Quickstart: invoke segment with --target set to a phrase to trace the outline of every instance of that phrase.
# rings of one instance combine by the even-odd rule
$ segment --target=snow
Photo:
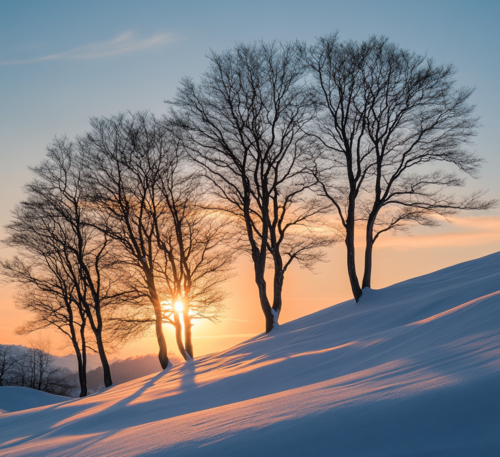
[[[267,336],[259,335],[222,353],[201,357],[194,361],[108,389],[98,395],[0,416],[0,456],[127,456],[138,455],[203,456],[390,456],[500,456],[500,252],[382,289],[366,291],[358,304],[348,301],[278,327]]]
[[[59,396],[36,390],[22,387],[0,386],[0,412],[2,413],[15,412],[58,403],[69,400],[68,397]]]
[[[273,316],[273,328],[277,328],[275,327],[279,326],[278,320],[279,318],[279,311],[275,311],[275,310],[271,308],[271,312]]]

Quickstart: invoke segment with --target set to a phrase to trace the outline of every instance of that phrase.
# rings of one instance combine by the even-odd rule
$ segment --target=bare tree
[[[366,121],[366,108],[355,103],[363,90],[361,68],[369,53],[369,49],[352,42],[339,43],[336,34],[320,40],[305,53],[307,63],[315,81],[314,87],[318,108],[318,113],[314,120],[316,129],[313,135],[318,142],[320,152],[316,154],[316,165],[311,170],[318,183],[317,187],[320,195],[325,197],[331,202],[339,217],[347,251],[347,269],[354,297],[357,301],[361,295],[361,288],[356,274],[354,237],[356,222],[356,204],[364,183],[374,167],[371,159],[372,145],[367,142],[365,137]]]
[[[99,218],[96,225],[101,231],[121,245],[125,262],[139,270],[147,289],[149,298],[154,310],[155,328],[159,349],[159,361],[164,370],[168,365],[167,347],[162,327],[164,315],[155,270],[159,251],[155,240],[154,205],[157,199],[155,194],[161,171],[161,157],[168,152],[169,144],[164,142],[159,149],[155,147],[156,138],[147,137],[148,115],[140,113],[136,115],[120,115],[108,118],[91,118],[91,130],[79,139],[79,150],[81,162],[87,171],[86,178],[87,200],[97,209]],[[143,319],[142,323],[147,323],[149,319]]]
[[[6,345],[0,345],[0,386],[8,385],[12,377],[13,373],[13,368],[15,367],[16,361],[14,356],[10,347]]]
[[[159,202],[155,207],[155,220],[157,224],[157,243],[164,257],[161,274],[167,286],[169,299],[169,309],[174,321],[177,339],[181,338],[182,325],[180,319],[181,312],[184,326],[184,344],[177,343],[185,348],[184,358],[194,357],[191,326],[193,319],[206,319],[217,321],[221,311],[226,294],[221,288],[221,284],[228,279],[235,255],[234,242],[234,232],[231,222],[227,216],[207,209],[208,203],[204,198],[205,189],[199,177],[190,171],[185,156],[176,148],[160,177],[158,192]],[[180,304],[179,310],[176,306]]]
[[[22,261],[18,256],[1,263],[1,273],[11,281],[18,284],[19,290],[15,300],[18,306],[35,314],[35,318],[18,328],[16,332],[23,335],[48,328],[55,328],[69,338],[77,358],[80,389],[80,397],[87,396],[86,364],[87,344],[85,332],[87,319],[84,308],[76,298],[71,283],[71,278],[67,277],[59,262],[50,255],[37,258],[31,255],[27,259],[25,251]]]
[[[191,319],[216,319],[221,308],[224,295],[219,286],[226,277],[234,255],[222,243],[229,233],[226,220],[202,209],[199,204],[202,190],[187,167],[179,146],[165,122],[146,112],[92,120],[92,131],[79,140],[82,161],[89,172],[87,179],[89,192],[88,199],[101,213],[100,229],[124,246],[129,264],[139,270],[143,276],[153,307],[159,341],[162,337],[161,323],[168,323],[174,325],[178,348],[184,358],[192,357]],[[141,316],[120,321],[128,326],[151,322],[146,312]],[[182,302],[184,309],[181,313],[175,306],[175,302]],[[182,318],[184,322],[184,342],[182,332]],[[162,357],[160,344],[160,362]]]
[[[318,183],[319,193],[330,201],[336,209],[342,225],[347,248],[349,277],[356,302],[362,294],[355,267],[354,234],[357,221],[364,221],[366,226],[365,269],[362,287],[371,287],[373,246],[379,234],[413,224],[438,225],[435,216],[448,216],[462,210],[480,210],[489,208],[496,202],[483,199],[483,191],[463,196],[444,193],[445,188],[464,186],[464,179],[454,172],[430,169],[430,166],[441,163],[475,177],[482,161],[465,147],[476,132],[477,119],[473,114],[474,107],[468,104],[472,89],[458,88],[453,78],[456,71],[452,65],[438,66],[429,58],[404,50],[391,43],[384,37],[373,37],[364,42],[341,42],[335,34],[320,39],[308,51],[306,59],[315,82],[314,86],[319,107],[315,136],[320,148],[317,164],[313,171]]]
[[[72,308],[75,303],[80,314],[80,348],[85,348],[84,323],[89,322],[103,367],[105,385],[110,386],[112,381],[104,343],[104,309],[134,298],[134,292],[123,288],[116,271],[116,260],[111,249],[111,239],[91,225],[93,213],[83,200],[82,174],[80,165],[75,159],[72,143],[65,139],[57,139],[48,149],[48,159],[33,169],[36,178],[26,186],[27,198],[14,210],[14,220],[6,228],[9,235],[5,242],[7,246],[18,248],[24,254],[26,261],[3,262],[4,272],[12,279],[39,289],[38,302],[30,303],[28,295],[21,299],[21,304],[37,312],[37,317],[42,318],[49,312],[65,309],[61,315],[51,314],[55,325],[59,316],[63,326],[69,323],[72,342],[76,343],[71,326],[75,321]],[[31,324],[25,331],[36,328]],[[42,325],[50,323],[46,319]]]
[[[282,292],[285,272],[294,260],[308,268],[323,257],[322,248],[331,244],[333,239],[314,229],[326,209],[326,204],[308,193],[311,184],[305,171],[309,166],[307,159],[310,146],[305,130],[315,113],[312,95],[304,80],[305,67],[300,60],[297,46],[293,44],[259,43],[251,45],[238,45],[226,52],[209,54],[210,65],[198,85],[186,77],[172,103],[173,123],[182,134],[183,146],[193,160],[201,167],[212,186],[212,193],[218,200],[217,208],[233,216],[242,227],[248,240],[248,249],[252,258],[261,307],[265,317],[267,334],[277,324],[282,305]],[[270,256],[274,270],[272,307],[269,301],[265,277],[266,261]]]
[[[59,368],[53,364],[53,357],[50,352],[50,344],[49,340],[43,338],[39,337],[30,341],[30,347],[20,349],[15,356],[15,360],[14,369],[9,380],[9,385],[24,387],[35,389],[58,395],[69,396],[71,392],[75,387],[71,380],[71,372],[67,369]]]

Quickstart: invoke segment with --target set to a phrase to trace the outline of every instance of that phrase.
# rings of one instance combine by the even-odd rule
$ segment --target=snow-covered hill
[[[210,355],[162,373],[135,380],[87,398],[0,416],[0,455],[83,456],[167,455],[172,456],[416,456],[500,456],[500,257],[498,253],[382,289],[365,293],[358,304],[349,301],[283,325],[267,336],[260,335],[220,354]]]
[[[68,397],[66,397],[55,395],[33,389],[21,387],[1,386],[0,389],[0,413],[6,414],[7,413],[30,409],[62,402],[68,400]]]

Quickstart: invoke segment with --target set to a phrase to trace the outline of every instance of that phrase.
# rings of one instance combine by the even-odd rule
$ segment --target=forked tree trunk
[[[264,274],[265,272],[265,257],[263,262],[258,248],[253,247],[252,252],[252,258],[254,267],[255,279],[256,284],[258,288],[259,294],[259,298],[262,310],[264,314],[266,323],[266,335],[273,329],[274,323],[274,317],[271,306],[268,299],[267,294],[267,287]]]
[[[259,295],[260,302],[262,310],[264,314],[266,323],[266,335],[274,328],[274,316],[269,301],[267,297],[267,291],[266,282],[264,276],[264,272],[262,268],[258,264],[254,263],[255,271],[255,280],[258,287]]]

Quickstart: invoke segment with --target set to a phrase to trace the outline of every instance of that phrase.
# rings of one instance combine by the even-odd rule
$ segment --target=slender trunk
[[[193,359],[194,357],[194,351],[192,341],[192,321],[189,315],[189,310],[190,309],[186,308],[183,314],[184,324],[184,333],[185,349],[188,355]]]
[[[109,387],[112,385],[112,381],[110,368],[104,348],[101,332],[97,332],[95,336],[96,336],[96,342],[103,370],[104,380],[105,387]]]
[[[261,234],[261,249],[257,248],[257,243],[254,238],[253,228],[250,215],[250,201],[248,196],[245,202],[244,208],[245,222],[248,236],[252,249],[252,259],[254,266],[255,279],[259,292],[259,298],[262,310],[264,314],[266,323],[266,335],[273,329],[274,321],[274,316],[267,295],[265,276],[266,249],[266,242],[268,234],[268,228],[266,222],[264,221]],[[268,200],[263,201],[263,207],[266,207]],[[244,182],[245,187],[248,185]]]
[[[267,295],[267,287],[264,274],[265,272],[265,257],[261,261],[261,254],[258,248],[254,247],[252,250],[252,258],[254,266],[255,280],[258,288],[261,307],[265,317],[266,325],[266,335],[273,329],[274,321],[274,316]]]
[[[86,374],[86,345],[84,331],[84,324],[80,326],[81,350],[78,344],[75,333],[72,325],[71,327],[72,340],[78,364],[78,372],[80,388],[80,397],[84,397],[88,394]]]
[[[102,319],[99,311],[100,305],[99,299],[96,293],[93,297],[94,301],[94,309],[96,310],[96,314],[95,318],[98,322],[96,323],[87,304],[86,308],[87,314],[90,325],[93,332],[94,333],[103,371],[105,387],[110,387],[112,384],[111,373],[105,350],[104,345],[102,338]]]
[[[79,397],[83,397],[87,396],[88,391],[87,393],[86,372],[86,365],[83,360],[83,358],[80,352],[76,353],[77,357],[78,367],[78,372],[80,388],[80,393]]]
[[[274,324],[278,324],[278,321],[282,306],[282,294],[284,279],[284,273],[282,269],[282,260],[280,255],[279,259],[275,260],[274,286],[273,297],[273,304],[272,308],[273,312]]]
[[[80,396],[81,397],[87,396],[88,392],[87,383],[86,371],[87,367],[87,363],[86,348],[84,344],[82,348],[81,367],[81,371],[80,371],[79,372],[79,376],[81,389]]]
[[[349,278],[354,298],[357,303],[362,294],[362,291],[360,287],[358,278],[356,273],[355,258],[354,233],[354,217],[348,217],[347,222],[346,233],[346,237],[345,242],[347,250],[347,266]]]
[[[85,331],[84,333],[85,328],[82,326],[81,330],[82,360],[82,378],[81,383],[82,389],[81,387],[81,392],[85,394],[84,397],[88,394],[86,370],[87,370],[87,359],[86,344]]]
[[[105,387],[110,387],[113,383],[112,384],[111,372],[109,364],[105,350],[104,345],[102,338],[102,320],[99,313],[98,318],[98,325],[97,332],[95,332],[96,340],[96,345],[97,343],[100,358],[103,369],[104,381]]]
[[[371,288],[371,284],[373,249],[374,242],[373,237],[373,220],[370,218],[367,225],[366,232],[365,262],[364,273],[362,285],[363,289],[366,288]]]
[[[272,312],[272,309],[267,296],[266,283],[264,276],[264,269],[260,266],[259,262],[254,261],[255,279],[259,292],[259,297],[261,305],[262,310],[264,314],[266,322],[266,335],[273,329],[274,323],[274,316]]]
[[[165,339],[162,326],[163,320],[161,305],[157,295],[156,290],[154,283],[154,279],[150,272],[146,272],[146,276],[147,280],[148,288],[150,295],[150,300],[153,306],[154,311],[155,315],[155,329],[159,348],[159,352],[158,356],[162,369],[166,369],[168,365],[168,360],[166,340]]]
[[[185,349],[184,346],[182,338],[182,324],[180,319],[179,312],[178,312],[174,310],[174,320],[175,332],[176,342],[180,353],[184,359],[185,360],[187,360],[187,354]]]

